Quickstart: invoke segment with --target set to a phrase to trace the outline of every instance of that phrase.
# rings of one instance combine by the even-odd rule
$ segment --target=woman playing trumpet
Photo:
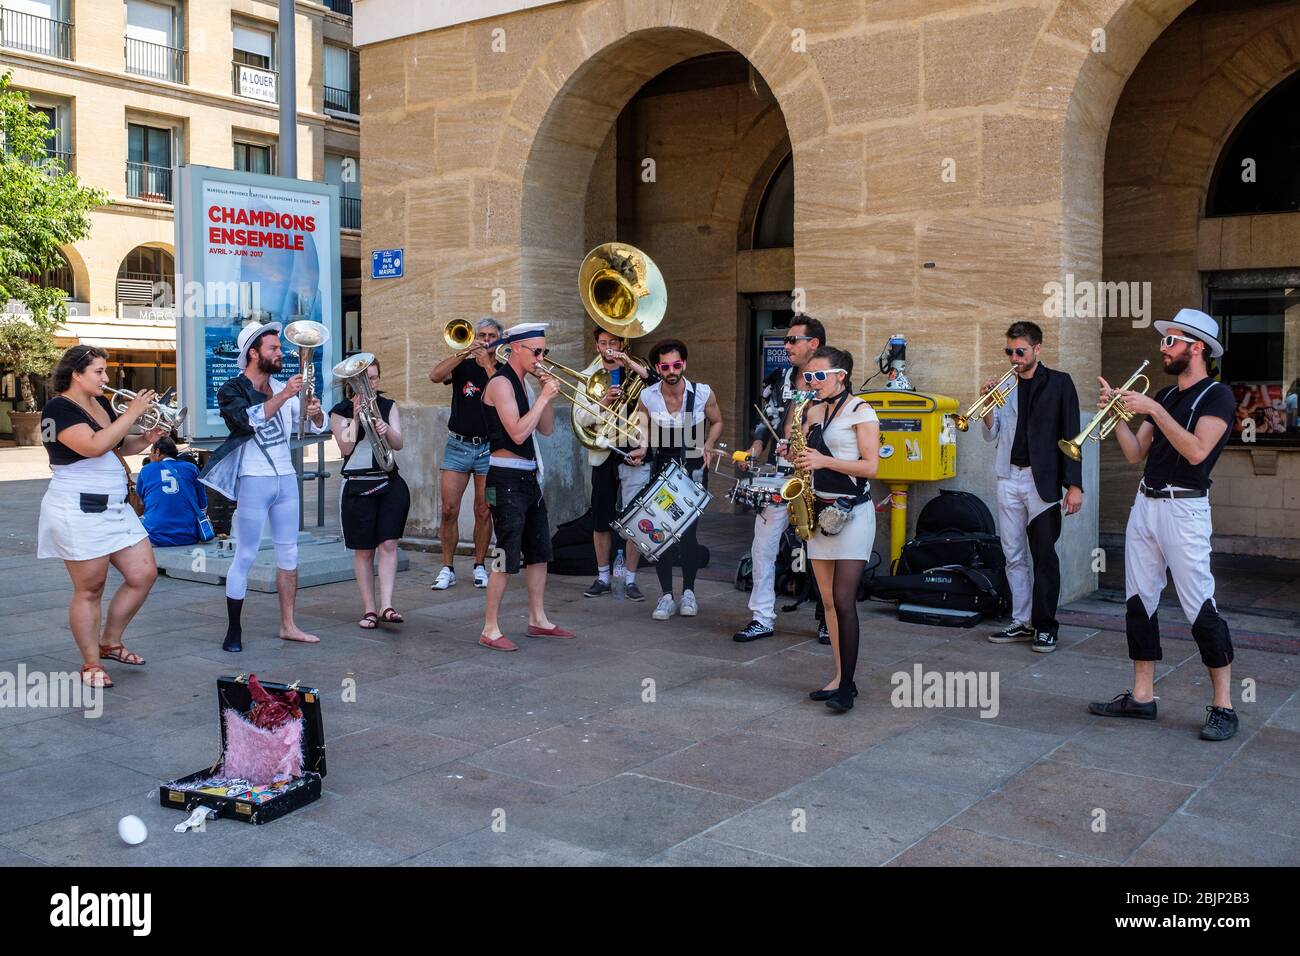
[[[65,352],[52,372],[51,385],[57,396],[44,405],[41,436],[54,474],[41,504],[37,558],[62,558],[74,588],[69,610],[70,629],[83,657],[82,680],[92,687],[112,687],[113,683],[99,661],[111,660],[130,665],[144,665],[145,659],[123,647],[122,633],[145,601],[158,573],[146,530],[127,501],[127,465],[117,454],[138,454],[165,434],[160,426],[139,436],[128,433],[157,397],[151,389],[139,392],[119,416],[102,393],[107,383],[106,352],[93,346],[77,345]],[[111,599],[101,632],[101,603],[110,564],[118,570],[124,580]]]

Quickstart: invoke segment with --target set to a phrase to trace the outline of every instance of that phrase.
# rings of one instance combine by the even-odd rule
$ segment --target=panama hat
[[[263,324],[251,324],[242,329],[238,337],[238,344],[239,354],[237,360],[238,367],[242,370],[246,369],[248,357],[248,351],[252,346],[255,340],[267,333],[273,332],[278,335],[282,330],[282,324],[274,321]]]
[[[1199,310],[1184,308],[1178,312],[1171,321],[1156,321],[1153,326],[1162,334],[1168,334],[1171,328],[1181,329],[1189,336],[1198,339],[1207,345],[1213,358],[1221,357],[1224,353],[1224,348],[1219,339],[1219,326],[1216,320],[1207,314]]]

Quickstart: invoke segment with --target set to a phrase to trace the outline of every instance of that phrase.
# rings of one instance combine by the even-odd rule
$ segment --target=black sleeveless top
[[[346,458],[340,470],[346,477],[374,477],[392,476],[398,474],[398,467],[394,456],[395,463],[391,472],[385,472],[376,465],[371,468],[348,471],[348,467],[362,440],[367,434],[366,429],[359,421],[357,425],[356,444]],[[353,405],[350,398],[343,398],[330,410],[330,414],[336,414],[345,419],[353,419]],[[381,417],[386,424],[390,422],[390,412],[396,403],[381,393],[375,396]]]
[[[483,402],[484,417],[486,421],[490,452],[508,451],[528,460],[536,460],[534,437],[530,434],[523,444],[516,444],[507,432],[495,407]],[[513,388],[518,410],[521,416],[527,414],[530,409],[527,392],[511,366],[506,362],[491,378],[506,378]]]
[[[813,483],[814,491],[826,495],[861,495],[866,489],[866,480],[827,468],[813,470]],[[826,403],[829,410],[824,423],[817,423],[807,429],[805,440],[807,446],[827,456],[834,457],[824,439],[824,432],[852,395],[846,388],[832,406],[830,400]]]

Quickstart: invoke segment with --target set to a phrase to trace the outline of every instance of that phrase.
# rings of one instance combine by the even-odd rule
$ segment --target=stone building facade
[[[445,321],[496,313],[504,322],[547,319],[558,359],[577,368],[590,357],[590,328],[577,297],[576,267],[589,246],[617,236],[654,256],[668,283],[669,315],[659,330],[692,346],[690,374],[719,390],[730,442],[742,445],[757,353],[755,314],[779,295],[796,296],[855,357],[861,381],[892,332],[908,336],[909,377],[916,388],[971,401],[983,381],[1003,373],[1003,331],[1014,319],[1033,319],[1046,331],[1044,361],[1073,375],[1086,413],[1095,402],[1096,377],[1123,379],[1144,356],[1160,367],[1151,323],[1185,306],[1205,307],[1207,272],[1300,266],[1295,215],[1206,218],[1206,195],[1220,154],[1244,116],[1300,64],[1299,2],[1155,0],[578,0],[556,3],[468,0],[451,12],[407,0],[359,0],[355,11],[363,90],[362,138],[366,154],[364,248],[405,247],[406,278],[363,282],[369,346],[384,358],[386,387],[404,402],[424,470],[439,464],[449,395],[426,372],[446,351],[439,334]],[[1217,548],[1300,556],[1300,460],[1286,435],[1226,451],[1215,496]],[[1065,522],[1063,568],[1067,596],[1091,590],[1098,533],[1122,530],[1138,475],[1111,444],[1087,451],[1085,511]],[[1149,313],[1109,316],[1047,307],[1053,282],[1074,288],[1118,280],[1150,284]],[[549,494],[560,519],[583,511],[584,459],[567,433],[547,442]],[[757,227],[787,155],[793,170],[792,241],[756,244]],[[991,448],[973,431],[958,438],[958,477],[942,484],[993,497]],[[414,490],[413,532],[436,526],[436,482]],[[1277,343],[1292,370],[1300,344],[1290,324]],[[937,489],[922,486],[913,497],[912,514]]]
[[[353,57],[351,0],[299,0],[296,7],[297,170],[283,169],[278,161],[279,91],[278,6],[276,0],[28,0],[0,5],[0,71],[12,71],[14,85],[51,118],[51,151],[87,185],[107,190],[112,202],[91,212],[91,235],[61,249],[68,267],[52,279],[68,292],[70,320],[62,330],[61,345],[88,343],[109,349],[114,384],[132,389],[175,386],[175,317],[166,297],[153,294],[153,282],[171,283],[175,260],[171,168],[188,163],[337,181],[345,159],[359,166],[359,122],[356,91],[327,83],[351,85],[346,71],[329,68]],[[360,196],[356,183],[344,187],[341,252],[345,311],[359,312]],[[16,402],[0,398],[0,433],[9,431],[8,411]]]

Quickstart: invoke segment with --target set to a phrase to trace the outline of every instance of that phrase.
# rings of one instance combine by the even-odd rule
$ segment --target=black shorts
[[[618,473],[619,457],[611,453],[604,463],[592,467],[591,474],[592,483],[591,506],[595,532],[611,532],[611,523],[618,515],[619,481]]]
[[[340,504],[341,522],[346,547],[351,550],[374,550],[381,542],[400,539],[403,534],[410,507],[409,488],[400,474],[393,474],[385,482],[368,478],[348,479],[344,486]],[[373,488],[370,494],[360,493]]]
[[[522,566],[547,563],[552,559],[551,536],[546,506],[537,479],[536,472],[494,466],[489,468],[486,481],[487,499],[491,511],[497,546],[504,555],[504,572],[516,574]]]

